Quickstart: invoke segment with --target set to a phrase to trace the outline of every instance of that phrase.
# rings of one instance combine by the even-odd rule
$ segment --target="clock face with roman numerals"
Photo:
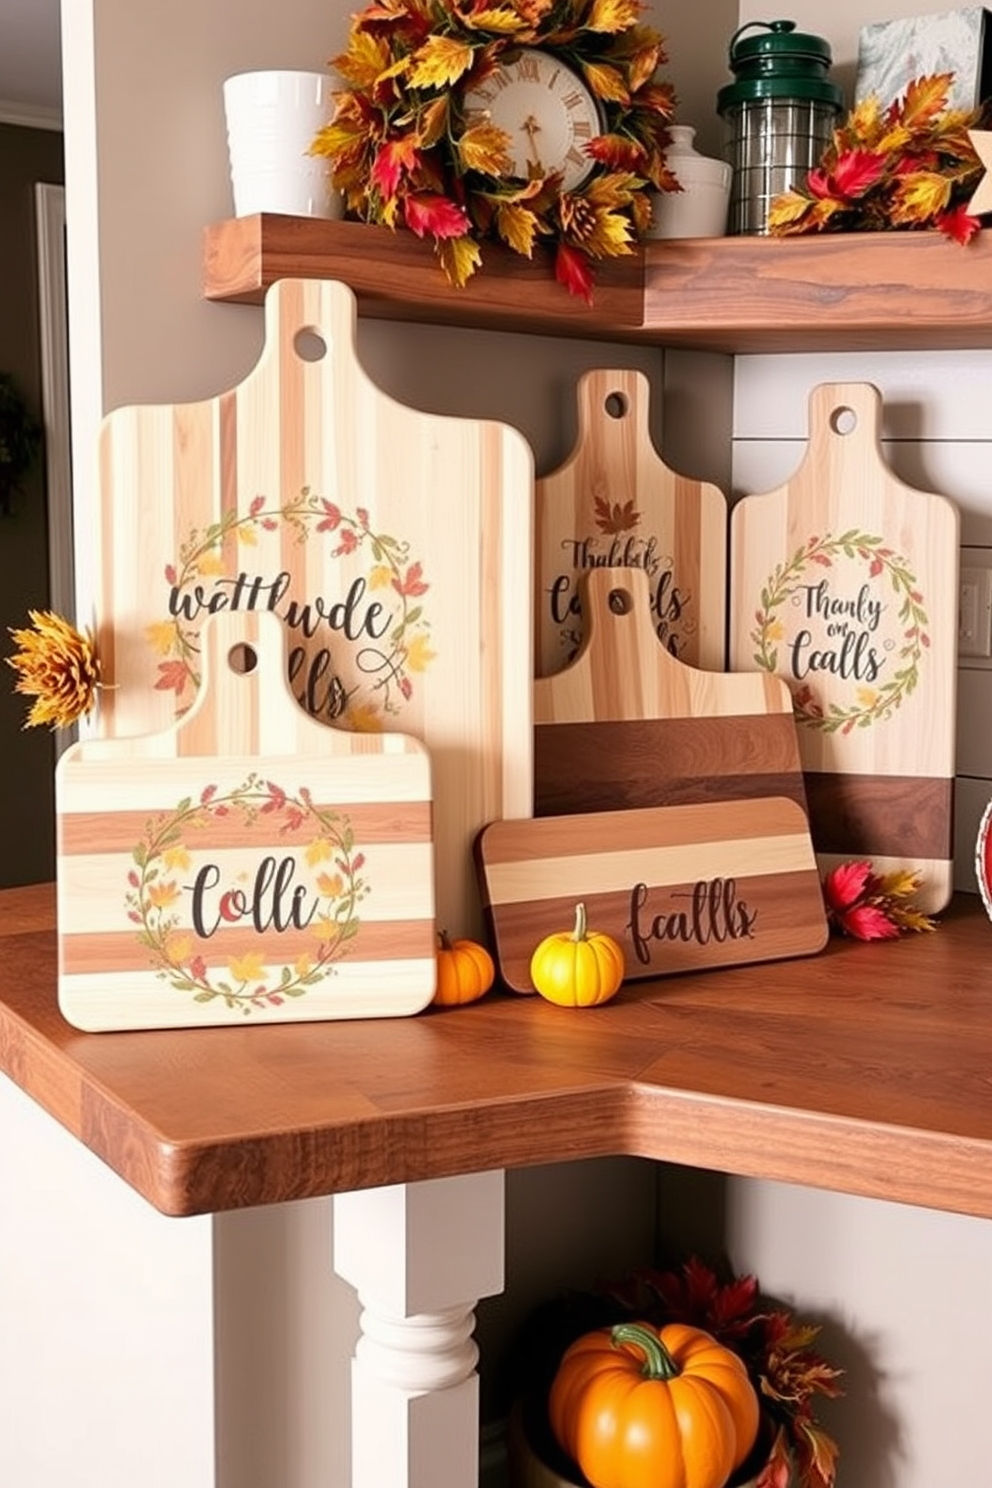
[[[513,60],[502,64],[484,83],[465,94],[466,117],[470,123],[483,117],[508,135],[508,153],[513,163],[513,175],[526,179],[560,173],[563,191],[575,190],[592,172],[596,163],[585,151],[585,146],[603,130],[595,97],[576,74],[547,51],[525,48]]]

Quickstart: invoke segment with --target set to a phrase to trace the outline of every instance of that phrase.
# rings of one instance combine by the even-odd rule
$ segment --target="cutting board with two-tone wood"
[[[581,574],[600,566],[641,569],[649,581],[652,624],[659,640],[671,654],[692,665],[721,669],[725,656],[727,507],[723,493],[714,485],[679,474],[666,465],[655,448],[649,426],[650,390],[647,378],[638,371],[599,369],[585,373],[577,387],[578,439],[566,463],[536,482],[535,555],[536,674],[543,677],[560,671],[578,652],[584,633],[580,588]]]
[[[60,1009],[69,1022],[91,1031],[404,1015],[417,1012],[431,1000],[436,985],[430,759],[422,743],[395,732],[354,733],[316,723],[299,705],[286,685],[286,629],[269,613],[214,615],[198,634],[201,683],[192,709],[159,734],[78,742],[61,757],[57,769],[57,877]]]
[[[908,867],[922,875],[916,902],[929,913],[943,908],[952,893],[954,748],[959,546],[958,513],[949,499],[904,485],[886,465],[880,450],[881,395],[870,383],[818,385],[810,397],[808,447],[798,471],[778,490],[741,499],[731,517],[730,665],[786,680],[792,691],[815,845],[822,868],[850,859],[869,859],[880,873]]]
[[[470,865],[474,832],[493,817],[529,814],[532,788],[531,613],[521,598],[529,589],[533,546],[533,465],[529,448],[519,432],[496,422],[429,415],[399,404],[372,384],[355,355],[355,296],[339,283],[282,280],[265,297],[265,346],[257,364],[235,388],[198,403],[122,408],[102,425],[96,543],[96,632],[106,680],[97,727],[105,737],[161,731],[191,705],[200,680],[200,632],[208,614],[272,611],[288,630],[288,678],[293,695],[317,721],[359,733],[402,731],[426,743],[434,759],[438,918],[453,936],[480,932],[481,916]]]
[[[780,678],[748,672],[730,674],[691,667],[672,656],[656,635],[648,579],[643,570],[596,568],[583,575],[581,591],[587,630],[579,653],[566,669],[534,683],[535,749],[535,814],[540,816],[753,799],[783,795],[805,810],[805,790],[789,690]]]
[[[578,902],[585,905],[589,928],[609,934],[623,949],[626,980],[814,954],[825,946],[828,933],[819,878],[804,810],[795,802],[778,796],[714,803],[589,813],[491,824],[479,835],[476,860],[501,977],[516,993],[534,992],[529,965],[534,949],[546,936],[571,931]]]

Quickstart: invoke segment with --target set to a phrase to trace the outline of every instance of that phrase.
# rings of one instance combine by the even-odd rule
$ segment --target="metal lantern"
[[[769,205],[777,196],[799,183],[818,160],[829,143],[843,100],[841,89],[827,78],[832,56],[830,45],[821,37],[797,32],[793,21],[752,22],[736,31],[729,45],[729,63],[736,80],[720,90],[716,106],[726,125],[725,156],[733,171],[727,231],[737,234],[766,234]],[[744,34],[761,27],[760,35]]]

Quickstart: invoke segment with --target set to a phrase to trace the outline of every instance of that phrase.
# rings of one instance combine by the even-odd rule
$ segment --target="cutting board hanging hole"
[[[240,675],[247,675],[254,671],[258,664],[258,655],[254,648],[245,644],[238,644],[231,647],[227,654],[228,665],[233,672]]]
[[[629,400],[621,391],[611,391],[604,400],[604,409],[608,416],[615,420],[622,420],[627,416],[630,406]]]
[[[633,598],[629,590],[622,588],[615,588],[610,591],[608,598],[608,605],[611,612],[618,615],[630,614],[633,610],[634,604]]]
[[[849,436],[856,431],[858,424],[858,416],[854,409],[843,405],[834,409],[830,417],[830,426],[834,433],[843,436]]]
[[[294,350],[301,360],[312,363],[320,362],[325,358],[328,352],[328,344],[322,333],[314,327],[304,327],[295,333],[293,342]]]

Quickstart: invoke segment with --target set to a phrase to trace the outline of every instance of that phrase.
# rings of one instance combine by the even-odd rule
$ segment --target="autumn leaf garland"
[[[967,243],[981,227],[980,218],[970,215],[966,208],[985,169],[969,138],[968,130],[981,127],[991,105],[968,111],[947,107],[953,73],[923,76],[910,83],[904,94],[884,109],[875,95],[862,100],[839,127],[815,169],[809,172],[804,183],[774,199],[768,215],[771,234],[785,236],[821,231],[839,232],[934,228],[960,243]]]
[[[347,213],[364,221],[432,237],[439,263],[451,283],[462,287],[482,264],[482,241],[498,241],[528,259],[541,241],[553,245],[555,278],[571,292],[591,303],[595,261],[630,253],[651,220],[650,192],[679,189],[664,160],[675,99],[672,87],[655,79],[657,68],[667,59],[659,32],[638,22],[642,6],[635,0],[517,0],[456,6],[451,0],[378,0],[352,18],[347,50],[330,62],[347,86],[338,93],[334,118],[316,137],[311,150],[330,160],[332,184],[343,196]],[[483,83],[522,46],[549,49],[579,73],[598,101],[604,130],[585,146],[596,166],[580,188],[562,192],[558,176],[511,177],[507,137],[498,127],[466,116],[465,94]]]

